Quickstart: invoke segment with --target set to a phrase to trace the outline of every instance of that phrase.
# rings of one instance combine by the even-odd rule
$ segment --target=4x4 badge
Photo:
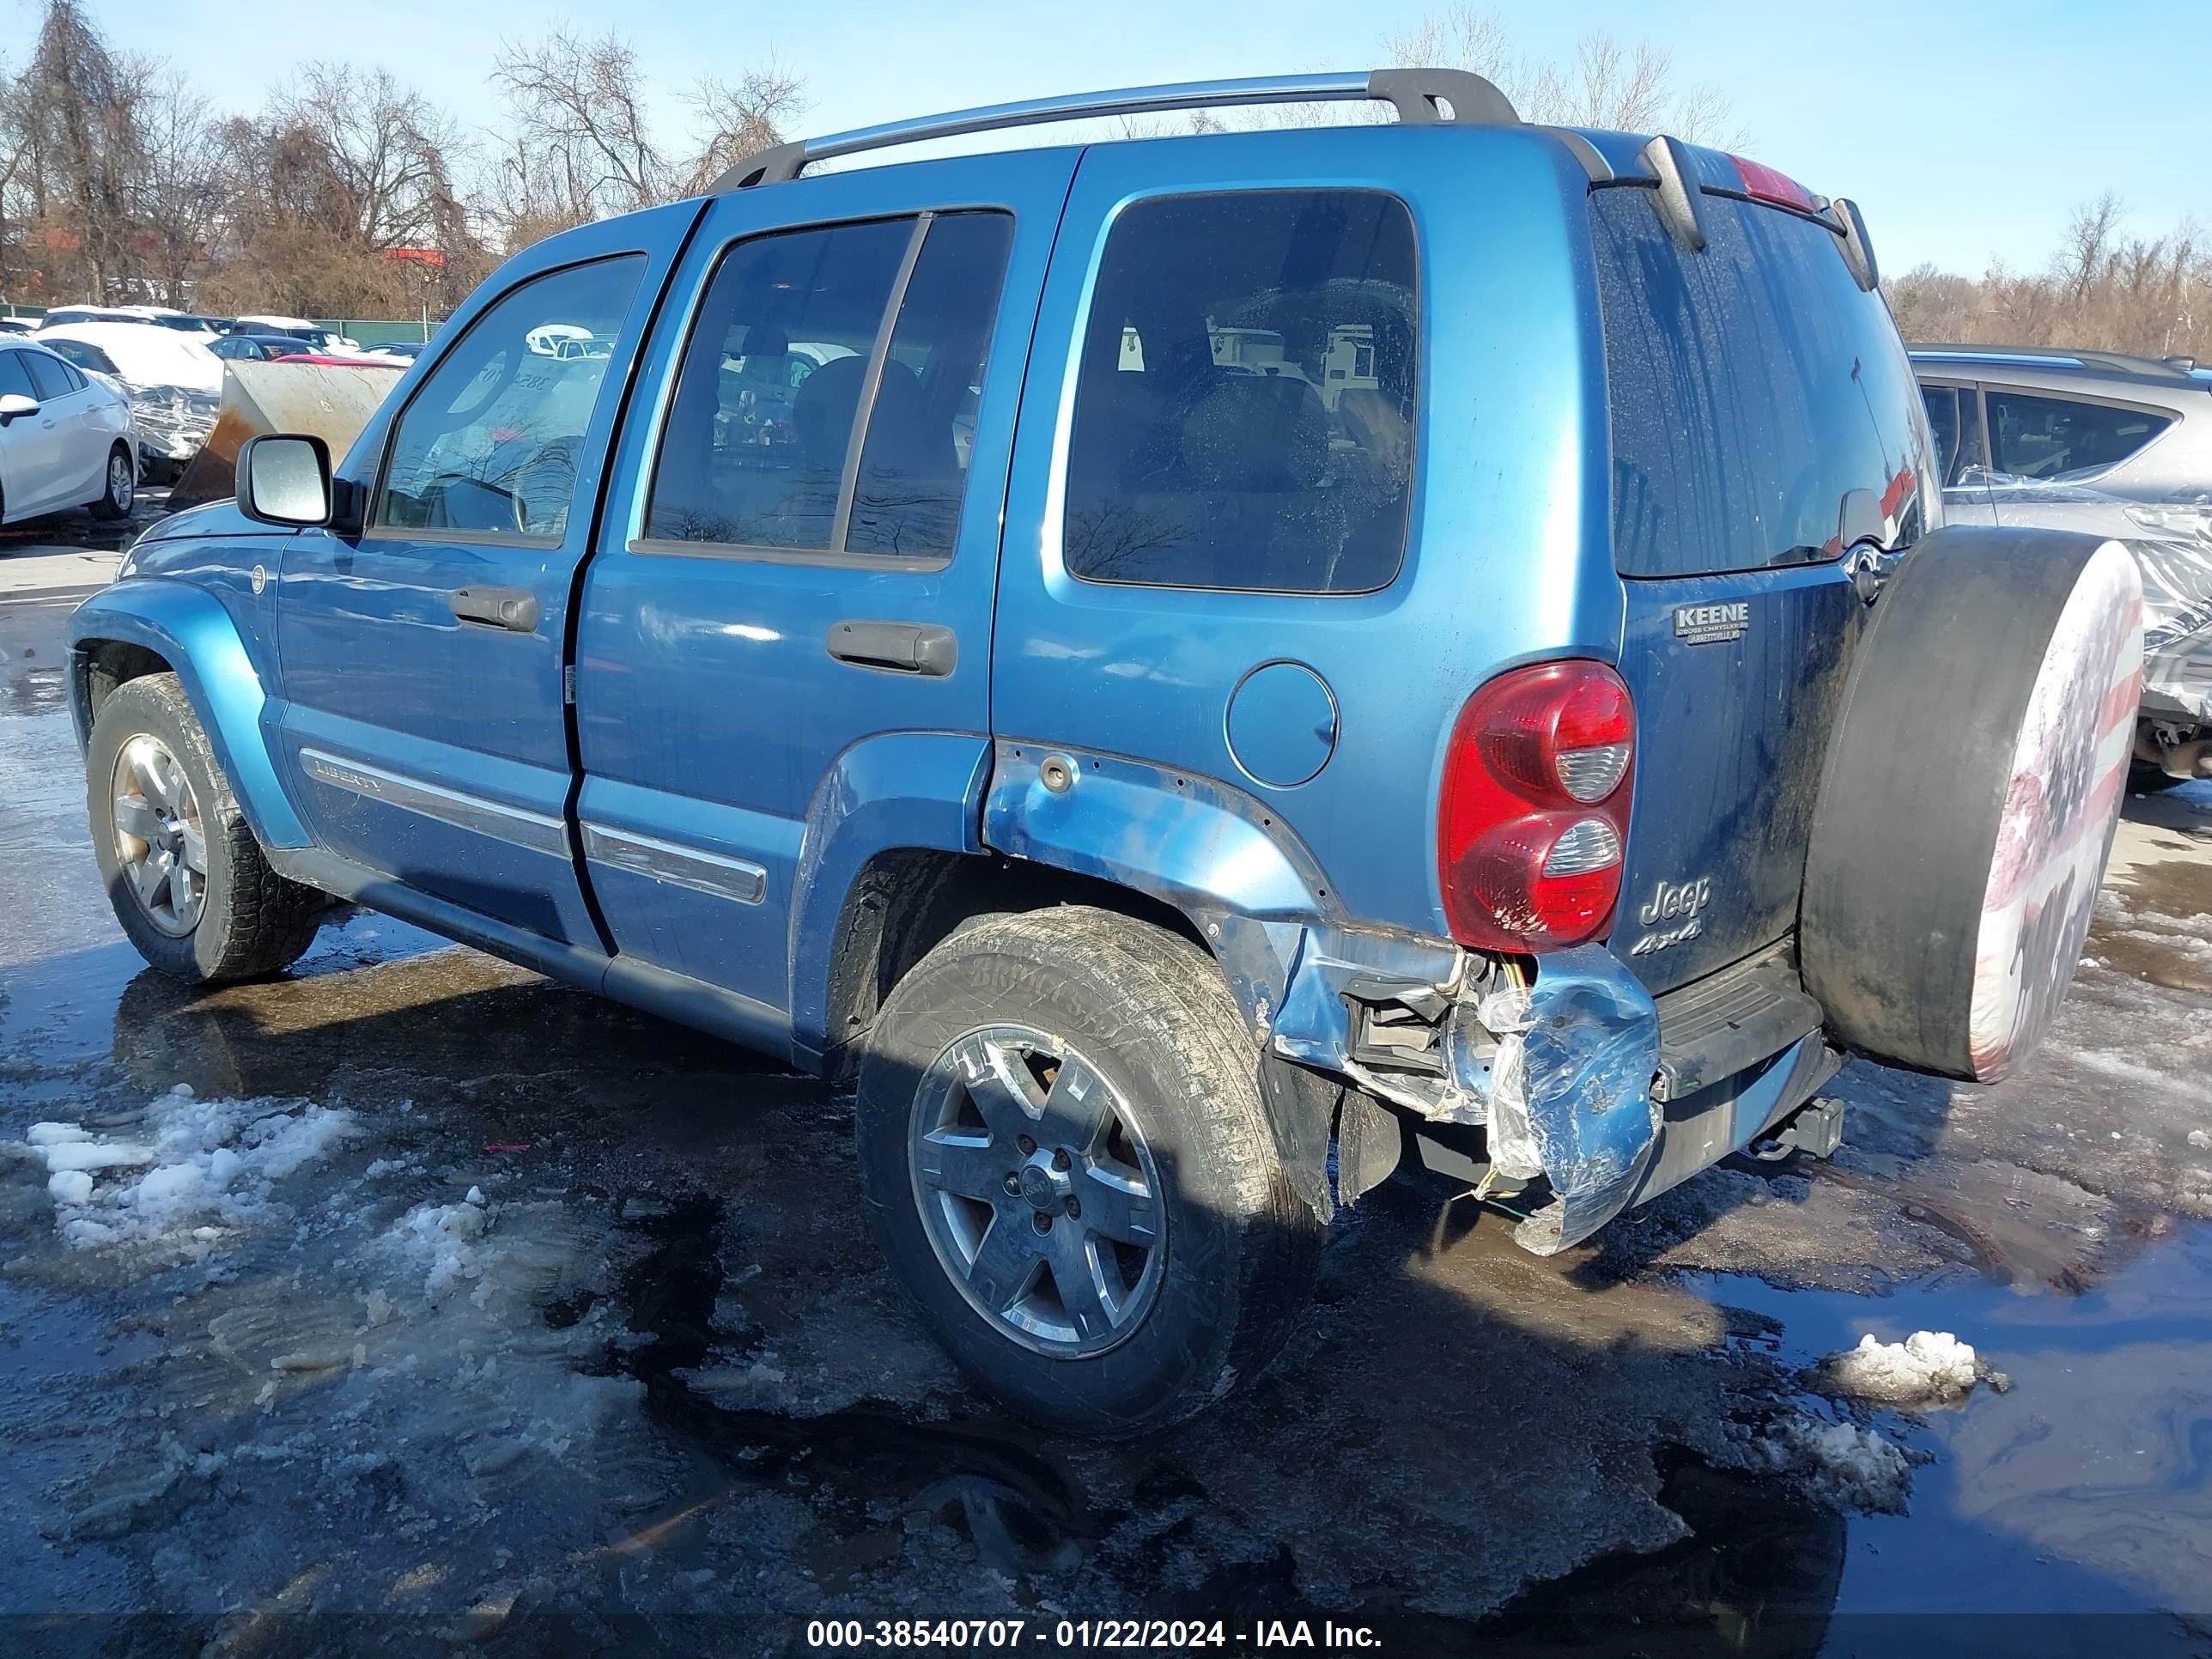
[[[1674,631],[1679,641],[1692,645],[1732,641],[1742,636],[1748,626],[1748,602],[1739,602],[1678,606],[1674,609]]]

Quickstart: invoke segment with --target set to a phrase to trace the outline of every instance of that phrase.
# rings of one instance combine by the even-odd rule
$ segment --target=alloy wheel
[[[120,874],[142,910],[156,928],[173,938],[190,934],[199,921],[205,901],[207,856],[198,802],[180,763],[160,738],[143,732],[131,738],[118,751],[113,779],[113,828]]]
[[[926,1232],[946,1272],[970,1304],[1015,1342],[1055,1358],[1089,1357],[1114,1346],[1133,1332],[1157,1297],[1168,1244],[1158,1172],[1126,1103],[1099,1070],[1066,1040],[1020,1024],[1000,1024],[972,1030],[949,1045],[927,1069],[915,1091],[909,1164]]]

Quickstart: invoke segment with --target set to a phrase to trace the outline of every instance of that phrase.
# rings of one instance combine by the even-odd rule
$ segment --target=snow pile
[[[1816,1494],[1839,1507],[1899,1514],[1906,1513],[1912,1461],[1902,1448],[1875,1431],[1850,1422],[1828,1422],[1800,1414],[1777,1421],[1754,1445],[1771,1468],[1802,1476]]]
[[[1832,1390],[1864,1400],[1892,1404],[1951,1403],[1963,1399],[1981,1376],[1996,1376],[1978,1365],[1974,1348],[1948,1332],[1916,1332],[1901,1343],[1882,1343],[1869,1333],[1855,1348],[1831,1356],[1821,1363],[1820,1373]]]
[[[482,1279],[484,1264],[477,1246],[489,1229],[489,1217],[480,1189],[472,1186],[466,1199],[456,1205],[420,1205],[402,1217],[386,1237],[403,1254],[415,1257],[426,1268],[422,1291],[427,1302],[435,1307],[465,1281]]]
[[[151,1103],[137,1136],[109,1139],[74,1123],[46,1122],[33,1125],[25,1137],[32,1153],[45,1164],[59,1232],[73,1248],[93,1249],[116,1244],[182,1243],[203,1248],[228,1229],[265,1220],[277,1208],[273,1186],[322,1158],[357,1128],[352,1112],[305,1103],[254,1099],[200,1099],[181,1084]]]

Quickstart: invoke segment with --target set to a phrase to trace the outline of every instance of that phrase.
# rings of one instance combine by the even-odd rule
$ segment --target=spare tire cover
[[[1802,977],[1844,1044],[1893,1063],[1964,1079],[1993,1082],[2034,1051],[2073,977],[2110,848],[2130,757],[2142,673],[2142,600],[2139,569],[2123,544],[2056,531],[1957,527],[1933,534],[1907,554],[1876,602],[1831,741],[1809,839],[1799,930]]]

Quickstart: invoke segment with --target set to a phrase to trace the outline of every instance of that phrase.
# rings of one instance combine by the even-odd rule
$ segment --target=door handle
[[[832,658],[860,666],[936,678],[952,674],[957,659],[957,637],[951,629],[938,625],[849,620],[835,623],[828,631],[826,647]]]
[[[527,589],[496,586],[471,586],[453,590],[448,596],[449,609],[459,620],[528,634],[536,631],[540,616],[537,598]]]

